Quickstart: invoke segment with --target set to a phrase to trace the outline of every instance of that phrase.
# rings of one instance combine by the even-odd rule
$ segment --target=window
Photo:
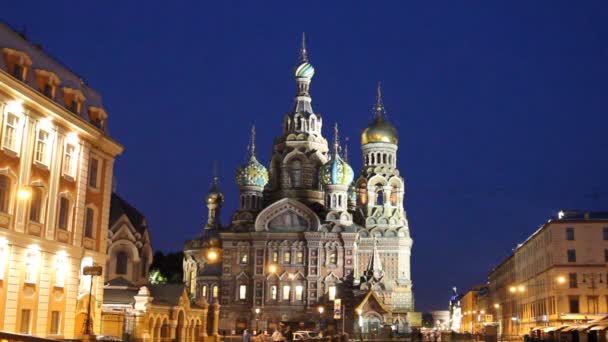
[[[37,277],[38,265],[39,251],[34,248],[28,248],[25,258],[24,282],[29,283],[36,283]]]
[[[301,186],[301,173],[302,173],[300,161],[295,160],[297,161],[292,162],[290,175],[291,187],[296,188],[302,187]]]
[[[41,189],[35,187],[31,189],[30,206],[29,219],[31,221],[40,223],[42,218],[41,212],[42,208],[42,193]]]
[[[86,208],[85,213],[85,229],[84,233],[85,237],[89,238],[93,238],[94,229],[94,210],[91,208]]]
[[[66,142],[64,151],[63,168],[63,174],[74,178],[76,174],[77,162],[77,147],[75,144],[67,143]]]
[[[608,227],[604,227],[603,230],[603,240],[608,240]]]
[[[288,285],[284,285],[283,287],[282,296],[282,300],[285,301],[289,301],[290,299],[290,293],[291,287]]]
[[[579,313],[579,299],[576,295],[576,297],[569,297],[569,312],[572,313]]]
[[[247,296],[247,289],[246,285],[243,284],[239,286],[239,300],[246,300]]]
[[[242,251],[241,254],[240,259],[240,263],[243,264],[247,264],[248,262],[248,253],[246,251]]]
[[[381,206],[384,205],[384,193],[381,186],[376,192],[376,204],[377,206]]]
[[[219,293],[219,287],[217,285],[213,285],[212,290],[212,296],[213,298],[217,298]]]
[[[571,240],[569,241],[575,240],[574,232],[574,228],[570,227],[568,228],[566,228],[566,240]]]
[[[53,87],[51,84],[47,83],[45,83],[43,87],[42,91],[44,95],[50,98],[53,98]]]
[[[337,254],[335,250],[331,250],[329,253],[328,258],[328,262],[333,265],[337,264]]]
[[[58,287],[64,287],[67,271],[67,258],[65,254],[59,254],[55,256],[54,266],[55,268],[55,286]]]
[[[14,64],[13,69],[13,76],[19,80],[23,81],[24,79],[24,68],[22,65],[18,64]]]
[[[72,99],[70,106],[70,110],[75,113],[78,114],[80,111],[80,104],[78,100],[74,98],[75,99]]]
[[[6,176],[4,175],[0,175],[0,212],[8,213],[10,196],[10,189],[11,183],[10,179]]]
[[[303,299],[303,286],[301,285],[297,285],[295,288],[295,300],[298,301],[302,301]]]
[[[287,264],[291,263],[291,252],[289,251],[285,251],[283,254],[283,261],[286,265]]]
[[[4,125],[3,140],[2,139],[3,148],[10,150],[14,152],[18,152],[19,148],[20,132],[20,118],[15,114],[7,111]]]
[[[31,318],[31,310],[27,309],[22,309],[21,312],[21,319],[19,332],[23,334],[30,334]]]
[[[207,296],[207,285],[203,285],[202,287],[201,296],[204,298],[208,297]]]
[[[276,285],[272,285],[271,287],[270,285],[270,296],[271,300],[277,300],[277,287]]]
[[[99,163],[98,159],[94,158],[91,158],[89,168],[89,173],[88,182],[89,186],[93,188],[97,188],[98,184],[98,173]]]
[[[65,197],[60,197],[59,206],[58,224],[58,228],[63,230],[67,230],[68,226],[69,200]]]
[[[296,254],[296,263],[299,264],[303,264],[304,262],[304,255],[303,251],[297,251]]]
[[[116,255],[116,260],[115,273],[118,275],[126,275],[127,273],[127,266],[128,258],[127,253],[123,251],[119,251]]]
[[[36,140],[36,146],[35,157],[34,162],[47,166],[49,165],[51,150],[51,143],[52,139],[51,133],[47,131],[42,129],[38,129]]]
[[[196,279],[197,275],[196,268],[190,271],[189,284],[190,282],[190,294],[195,294],[197,282]]]
[[[60,319],[61,315],[60,311],[52,311],[51,313],[51,317],[50,334],[55,335],[61,334],[60,333]]]
[[[576,262],[576,250],[572,249],[568,249],[570,250],[567,250],[567,258],[568,262]]]
[[[277,263],[278,261],[278,251],[272,251],[272,262]]]
[[[577,277],[577,273],[569,273],[569,288],[577,288],[578,284]]]
[[[330,285],[328,288],[328,296],[329,300],[335,300],[336,296],[336,286],[334,285]]]

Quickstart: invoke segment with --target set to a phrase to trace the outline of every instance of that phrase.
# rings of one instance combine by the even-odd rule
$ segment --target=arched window
[[[191,294],[195,294],[196,288],[196,277],[197,273],[196,271],[196,267],[194,267],[190,272],[189,283],[190,281],[190,292]]]
[[[377,185],[376,188],[376,205],[384,205],[384,193],[383,189],[381,185]]]
[[[206,299],[207,297],[207,285],[203,285],[201,289],[201,297]]]
[[[393,185],[391,191],[390,199],[390,203],[392,206],[396,206],[398,201],[398,194],[399,190],[397,186]]]
[[[219,289],[217,285],[213,285],[212,290],[212,298],[217,298],[219,294]]]
[[[387,164],[387,154],[383,154],[383,163],[386,164]]]
[[[301,177],[302,173],[301,165],[300,161],[297,160],[292,162],[291,167],[290,177],[292,187],[295,188],[301,187],[302,183]]]
[[[127,273],[127,269],[128,257],[127,253],[123,251],[119,251],[116,255],[116,269],[115,273],[119,275],[126,275]]]
[[[70,204],[68,198],[64,197],[60,197],[59,203],[58,224],[58,228],[63,230],[67,230],[68,228],[69,212],[69,208]]]
[[[336,263],[337,265],[337,251],[334,249],[333,249],[329,251],[328,260],[329,264],[335,265]]]
[[[9,208],[10,192],[11,181],[8,177],[4,175],[0,175],[0,212],[2,212],[7,213]]]
[[[29,220],[40,223],[42,218],[42,190],[38,188],[32,188],[31,193],[30,203],[30,207]]]
[[[87,207],[85,210],[84,234],[86,238],[93,238],[94,236],[94,219],[95,217],[93,208]]]

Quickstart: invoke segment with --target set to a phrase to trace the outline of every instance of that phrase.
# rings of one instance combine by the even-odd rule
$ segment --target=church
[[[261,164],[256,157],[255,128],[252,127],[248,161],[236,171],[236,182],[240,190],[239,205],[229,224],[220,224],[220,213],[225,199],[216,174],[207,196],[208,217],[206,225],[194,239],[187,241],[184,250],[184,280],[192,300],[204,299],[207,303],[221,305],[219,331],[240,333],[244,329],[271,330],[281,324],[287,324],[298,330],[319,328],[371,333],[386,329],[402,332],[408,330],[408,314],[414,310],[410,263],[412,240],[404,207],[405,183],[397,164],[398,132],[387,120],[379,84],[373,118],[361,134],[362,166],[357,176],[348,161],[346,147],[342,150],[337,123],[334,128],[332,144],[323,136],[323,117],[312,109],[311,84],[315,71],[309,59],[303,37],[298,64],[294,68],[296,92],[293,108],[283,117],[281,134],[275,139],[268,167]]]

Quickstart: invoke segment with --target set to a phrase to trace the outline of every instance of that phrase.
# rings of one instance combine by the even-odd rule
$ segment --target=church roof
[[[216,262],[214,263],[209,263],[205,265],[200,273],[201,276],[221,276],[222,272],[222,263],[220,262]]]
[[[185,289],[185,285],[181,284],[161,284],[157,285],[147,285],[150,292],[150,296],[154,297],[153,304],[165,304],[173,306],[179,305],[179,301]]]
[[[109,287],[129,287],[131,288],[136,287],[135,285],[123,277],[118,277],[110,280],[104,284],[104,286]]]
[[[138,288],[130,289],[125,289],[108,288],[104,289],[103,304],[122,304],[126,305],[133,304],[135,301],[134,297],[138,292]]]
[[[110,228],[119,220],[122,215],[126,215],[129,220],[136,230],[141,234],[142,234],[148,229],[146,220],[144,215],[122,198],[116,193],[112,193],[111,201],[110,216]]]

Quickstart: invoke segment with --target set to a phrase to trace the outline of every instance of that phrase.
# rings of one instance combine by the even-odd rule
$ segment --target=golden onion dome
[[[376,116],[372,123],[364,130],[361,136],[361,144],[364,145],[369,143],[373,143],[380,142],[387,143],[398,144],[398,133],[395,127],[385,120],[384,120],[382,116]]]

